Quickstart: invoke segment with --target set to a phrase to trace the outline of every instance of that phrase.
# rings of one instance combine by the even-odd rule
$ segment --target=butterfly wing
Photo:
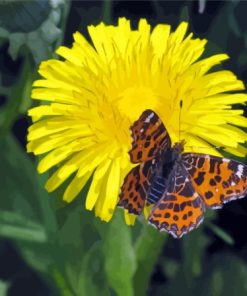
[[[148,196],[149,191],[155,172],[155,165],[152,161],[148,161],[144,163],[133,168],[127,175],[124,180],[120,193],[120,199],[118,205],[120,207],[127,209],[129,213],[139,215],[142,211],[145,205],[146,200]]]
[[[157,173],[157,171],[159,160],[159,155],[163,154],[171,145],[170,138],[163,124],[157,115],[151,110],[145,110],[136,122],[131,126],[132,142],[132,148],[129,153],[130,157],[132,163],[141,163],[131,170],[125,178],[121,188],[118,206],[127,209],[129,213],[139,215],[142,211],[148,198],[151,186]],[[152,201],[158,197],[153,193],[153,197],[148,200],[149,203],[154,202]]]
[[[145,110],[139,118],[131,127],[132,143],[132,148],[129,152],[131,161],[133,163],[139,163],[151,160],[161,152],[165,152],[166,149],[171,147],[171,141],[167,131],[164,125],[156,113],[151,110]]]
[[[200,154],[194,154],[186,153],[182,155],[183,163],[189,173],[193,186],[196,191],[203,199],[206,205],[211,208],[221,208],[223,204],[236,199],[243,198],[247,193],[247,166],[239,162],[219,157]]]
[[[185,169],[178,163],[176,163],[171,173],[170,177],[168,181],[167,189],[157,204],[153,207],[151,211],[148,219],[151,224],[156,228],[161,231],[166,231],[173,235],[173,237],[178,238],[182,237],[182,236],[198,226],[202,222],[203,218],[204,208],[204,203],[200,197],[195,191],[189,179],[189,176]]]

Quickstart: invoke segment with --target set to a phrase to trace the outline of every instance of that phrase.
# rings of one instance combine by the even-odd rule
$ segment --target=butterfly
[[[132,136],[132,148],[129,152],[131,162],[137,165],[126,176],[120,191],[118,206],[124,208],[131,214],[140,215],[143,210],[145,205],[152,205],[148,219],[149,223],[160,231],[166,231],[176,238],[180,238],[185,234],[199,226],[204,217],[204,213],[206,208],[216,209],[221,208],[223,204],[236,199],[243,198],[247,192],[247,166],[237,161],[210,155],[195,153],[183,153],[185,141],[178,142],[172,146],[170,137],[164,125],[156,113],[151,110],[145,110],[139,118],[130,128]]]

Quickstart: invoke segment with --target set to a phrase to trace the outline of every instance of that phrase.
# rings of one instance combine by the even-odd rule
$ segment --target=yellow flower
[[[186,143],[185,150],[220,155],[213,146],[225,146],[227,151],[240,156],[245,156],[247,150],[240,144],[246,141],[246,133],[236,126],[247,127],[247,120],[242,116],[243,110],[232,109],[232,104],[244,103],[247,98],[245,94],[231,92],[244,89],[244,85],[232,72],[224,70],[213,72],[209,70],[229,57],[225,54],[219,54],[197,61],[203,53],[207,40],[193,39],[191,33],[186,37],[188,23],[182,22],[173,33],[168,24],[159,24],[152,31],[150,26],[145,19],[141,19],[137,30],[132,30],[129,21],[121,17],[117,26],[107,26],[102,23],[96,26],[89,26],[88,30],[92,41],[92,45],[78,32],[74,34],[74,43],[71,49],[62,46],[56,52],[65,59],[61,61],[52,59],[42,63],[38,71],[43,78],[34,82],[33,87],[32,98],[48,102],[28,111],[34,122],[29,129],[27,150],[37,155],[45,154],[38,166],[38,172],[43,173],[55,166],[56,170],[46,183],[46,188],[49,192],[54,190],[70,177],[70,182],[62,198],[69,203],[78,195],[91,176],[92,180],[86,200],[86,208],[90,210],[95,209],[95,214],[107,222],[111,219],[118,200],[119,191],[124,177],[132,166],[128,154],[131,144],[129,128],[145,109],[152,109],[161,117],[174,143],[185,138]],[[184,105],[180,109],[181,99]]]

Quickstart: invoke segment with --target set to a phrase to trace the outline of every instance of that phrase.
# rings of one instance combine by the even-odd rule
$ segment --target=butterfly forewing
[[[247,193],[247,166],[239,162],[219,157],[199,154],[193,154],[187,153],[182,155],[183,163],[189,173],[193,186],[196,191],[201,196],[208,207],[215,208],[220,208],[223,204],[232,200],[244,197]]]
[[[204,204],[201,198],[195,191],[189,179],[188,173],[177,163],[171,173],[170,177],[168,181],[167,190],[163,195],[159,202],[155,205],[151,211],[148,219],[151,224],[161,231],[166,231],[173,235],[175,238],[179,238],[185,234],[198,226],[203,220]]]
[[[131,161],[133,163],[138,163],[145,162],[149,160],[153,159],[161,152],[165,153],[166,149],[171,147],[171,141],[167,131],[164,126],[164,125],[157,115],[151,110],[145,110],[142,114],[138,120],[134,122],[135,123],[131,126],[132,142],[132,148],[129,152]]]

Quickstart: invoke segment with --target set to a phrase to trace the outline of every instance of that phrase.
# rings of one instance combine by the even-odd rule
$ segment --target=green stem
[[[27,95],[27,86],[28,84],[31,91],[31,85],[33,80],[35,76],[34,76],[32,67],[29,55],[25,53],[24,60],[24,65],[21,72],[18,82],[12,88],[11,86],[10,92],[8,98],[8,105],[3,116],[3,121],[0,128],[0,137],[2,137],[6,135],[12,127],[14,122],[19,114],[20,112],[20,107],[22,103],[24,94],[25,95]]]
[[[52,272],[54,281],[56,284],[60,292],[60,295],[63,296],[76,296],[76,295],[69,287],[69,283],[68,285],[67,281],[60,271],[55,267],[54,267]]]
[[[163,246],[167,239],[169,235],[163,235],[153,228],[148,226],[144,226],[143,231],[137,241],[135,245],[135,251],[137,259],[138,268],[134,277],[134,285],[135,295],[141,296],[147,294],[147,290],[149,283],[150,278],[152,274],[153,269],[159,257],[162,250]]]
[[[103,13],[102,18],[103,22],[107,24],[111,24],[112,22],[111,12],[112,8],[112,1],[110,0],[104,0],[103,3],[103,7],[102,9]]]

